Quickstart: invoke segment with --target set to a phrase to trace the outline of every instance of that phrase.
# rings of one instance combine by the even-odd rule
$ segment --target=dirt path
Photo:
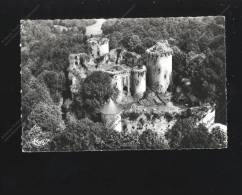
[[[101,31],[102,24],[107,20],[105,19],[96,19],[96,23],[95,23],[92,25],[86,27],[86,34],[87,36],[94,35],[98,35],[102,34],[102,29]]]

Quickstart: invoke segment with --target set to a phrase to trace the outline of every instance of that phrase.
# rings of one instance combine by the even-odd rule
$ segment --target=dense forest
[[[100,122],[85,114],[85,109],[92,109],[83,107],[83,101],[90,102],[90,105],[100,106],[103,102],[102,97],[92,98],[89,86],[93,79],[89,78],[85,82],[86,87],[81,92],[80,96],[72,97],[70,90],[70,81],[68,77],[68,71],[69,63],[68,58],[70,53],[79,53],[87,51],[87,45],[86,26],[93,24],[96,20],[21,20],[21,67],[22,101],[23,150],[28,151],[38,150],[67,151],[117,149],[141,149],[196,148],[217,148],[224,144],[225,137],[218,130],[210,133],[202,126],[194,128],[192,119],[183,120],[178,122],[167,135],[165,139],[148,129],[141,134],[133,133],[109,131]],[[122,47],[128,50],[143,55],[146,49],[162,39],[168,40],[174,52],[173,57],[173,67],[172,84],[169,89],[172,93],[173,102],[178,104],[199,105],[207,102],[218,105],[222,105],[226,103],[225,80],[225,24],[224,17],[174,18],[116,19],[108,19],[102,26],[103,36],[110,39],[110,49]],[[35,134],[51,139],[50,143],[41,148],[34,147],[30,142]],[[106,87],[101,88],[111,97],[112,93],[107,88],[107,79],[95,78],[97,82]],[[216,121],[226,123],[226,115],[222,114]],[[191,82],[190,86],[185,86],[183,80],[188,78]],[[186,131],[182,130],[185,125]]]

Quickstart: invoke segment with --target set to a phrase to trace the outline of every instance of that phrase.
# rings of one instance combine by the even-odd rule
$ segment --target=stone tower
[[[109,53],[109,39],[105,38],[94,37],[87,39],[89,52],[93,58],[97,58]]]
[[[112,129],[116,131],[120,132],[122,131],[121,114],[122,109],[117,105],[115,104],[111,98],[110,98],[108,102],[102,107],[100,111],[101,113],[101,117],[103,122],[107,128]]]
[[[89,56],[87,54],[83,53],[80,53],[76,54],[70,54],[69,57],[69,65],[68,72],[69,70],[68,76],[71,81],[72,81],[71,88],[71,92],[74,93],[78,93],[78,89],[80,88],[80,83],[86,78],[87,74],[87,69],[86,65],[89,60]]]
[[[172,57],[173,51],[166,40],[165,40],[158,42],[153,46],[150,48],[146,50],[146,59],[147,71],[148,83],[151,88],[155,91],[160,93],[164,93],[166,92],[171,80],[172,72]]]
[[[145,66],[137,66],[133,68],[131,73],[132,85],[132,95],[139,98],[142,98],[144,93],[146,90],[146,72],[147,70]]]
[[[131,90],[130,92],[131,86],[130,78],[131,72],[130,68],[124,65],[115,65],[110,69],[103,71],[106,72],[112,77],[112,86],[117,88],[119,92],[116,101],[119,103],[121,103],[125,98],[130,96],[131,94]]]

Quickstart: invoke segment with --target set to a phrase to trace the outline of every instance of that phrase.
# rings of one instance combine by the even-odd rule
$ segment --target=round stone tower
[[[115,104],[111,98],[110,98],[108,102],[102,107],[100,111],[101,113],[101,117],[103,122],[107,128],[112,129],[116,131],[120,132],[122,131],[121,114],[122,109],[117,105]]]
[[[132,95],[135,97],[142,98],[144,93],[146,90],[146,72],[147,70],[145,66],[135,66],[132,70],[131,74],[132,86]]]
[[[147,76],[148,83],[151,88],[155,91],[156,91],[160,93],[165,93],[169,85],[171,80],[172,70],[172,57],[173,51],[166,40],[164,40],[159,42],[150,48],[146,50],[146,54]]]

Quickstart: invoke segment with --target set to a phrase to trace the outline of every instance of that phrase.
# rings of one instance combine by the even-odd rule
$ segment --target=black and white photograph
[[[21,73],[21,92],[22,152],[70,152],[93,151],[152,150],[209,149],[223,149],[228,147],[227,124],[227,111],[225,27],[225,16],[200,16],[197,17],[124,18],[74,19],[48,19],[36,20],[24,19],[20,21]]]

